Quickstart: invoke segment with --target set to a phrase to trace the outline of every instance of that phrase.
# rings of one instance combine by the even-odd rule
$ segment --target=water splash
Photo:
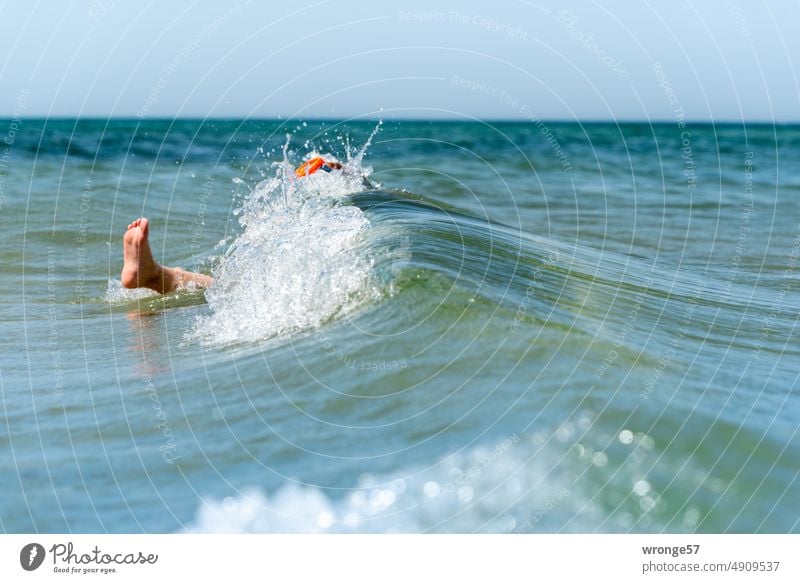
[[[122,304],[134,302],[140,300],[158,297],[159,294],[149,289],[145,288],[128,289],[123,287],[120,279],[109,279],[107,283],[107,288],[103,298],[107,302],[113,304]]]
[[[345,314],[381,294],[371,277],[372,260],[360,246],[371,227],[366,215],[358,208],[346,203],[346,196],[371,186],[367,179],[372,169],[363,165],[363,156],[379,126],[357,152],[347,150],[345,160],[313,150],[304,159],[319,156],[342,163],[342,170],[328,173],[323,171],[301,178],[295,177],[289,135],[283,148],[283,160],[271,164],[272,176],[256,184],[236,211],[242,231],[230,246],[214,272],[215,282],[205,293],[211,313],[198,319],[193,333],[202,340],[214,344],[252,341],[316,327],[336,316]]]

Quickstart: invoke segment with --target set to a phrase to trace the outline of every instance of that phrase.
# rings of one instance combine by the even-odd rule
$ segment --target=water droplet
[[[429,481],[424,485],[423,490],[425,496],[429,498],[434,498],[440,494],[440,488],[438,483],[434,481]]]
[[[627,512],[623,512],[618,515],[617,521],[621,529],[629,529],[634,523],[634,516]]]
[[[639,496],[644,496],[649,493],[651,488],[649,484],[646,480],[639,480],[634,484],[633,489],[634,493]]]
[[[379,489],[373,491],[371,497],[371,504],[377,509],[383,509],[393,504],[396,499],[395,493],[389,489]]]
[[[700,518],[700,512],[697,508],[691,507],[686,512],[684,517],[683,522],[684,527],[688,528],[692,528],[696,526]]]
[[[619,435],[619,440],[622,444],[627,445],[632,443],[634,437],[633,433],[629,430],[625,429],[626,430],[621,431]]]
[[[574,431],[572,426],[567,423],[558,428],[556,432],[556,437],[559,441],[564,442],[568,440],[572,436]]]
[[[641,498],[639,505],[643,512],[648,512],[655,506],[655,501],[649,496],[645,496]]]
[[[456,467],[451,468],[448,472],[449,477],[455,479],[459,478],[464,472],[461,468],[456,466]]]
[[[359,490],[352,493],[350,497],[350,505],[357,507],[363,505],[366,500],[366,495],[363,490]]]

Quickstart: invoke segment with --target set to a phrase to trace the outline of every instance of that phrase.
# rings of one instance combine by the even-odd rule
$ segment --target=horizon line
[[[700,124],[739,125],[743,124],[758,125],[800,125],[800,120],[738,119],[727,118],[717,119],[702,118],[677,120],[669,118],[629,118],[624,119],[602,118],[568,119],[555,117],[551,118],[495,118],[463,119],[450,117],[442,118],[407,118],[389,119],[378,117],[296,117],[254,116],[250,117],[230,116],[149,116],[145,118],[134,115],[114,115],[110,116],[94,115],[41,115],[25,116],[0,114],[0,120],[59,121],[138,121],[142,122],[187,121],[233,121],[300,122],[304,121],[316,123],[333,122],[398,122],[477,123],[533,123],[542,122],[558,124],[614,124],[618,125],[631,124],[674,125],[681,123],[696,125]]]

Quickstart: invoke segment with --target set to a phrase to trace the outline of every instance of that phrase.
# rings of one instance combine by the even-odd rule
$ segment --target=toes
[[[129,230],[136,227],[140,227],[145,235],[147,237],[148,223],[148,219],[144,218],[139,218],[130,223],[125,230]]]

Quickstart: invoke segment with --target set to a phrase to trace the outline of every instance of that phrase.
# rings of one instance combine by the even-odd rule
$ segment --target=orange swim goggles
[[[310,175],[321,169],[326,172],[329,172],[335,169],[342,169],[342,164],[331,161],[326,161],[321,157],[313,157],[296,168],[295,174],[298,178]]]

